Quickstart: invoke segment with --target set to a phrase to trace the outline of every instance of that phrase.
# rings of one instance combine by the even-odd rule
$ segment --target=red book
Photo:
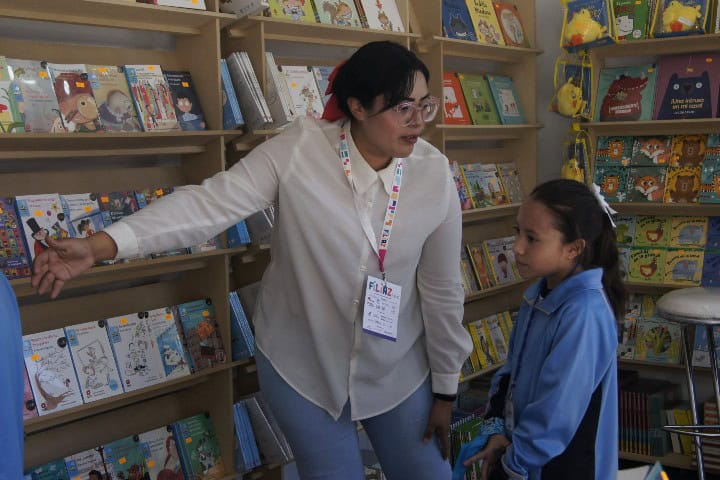
[[[443,80],[443,116],[445,124],[464,125],[471,125],[472,123],[466,107],[465,99],[458,79],[454,73],[445,72]]]
[[[501,30],[507,46],[521,47],[530,48],[530,42],[525,31],[517,6],[513,4],[504,2],[493,2],[493,4]]]

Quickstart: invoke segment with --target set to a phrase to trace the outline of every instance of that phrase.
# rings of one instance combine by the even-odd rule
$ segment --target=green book
[[[613,6],[616,24],[617,39],[619,42],[640,40],[648,38],[649,24],[649,0],[613,0]]]
[[[485,77],[480,75],[457,73],[470,116],[474,125],[495,125],[500,124],[500,120],[495,105],[489,86]]]

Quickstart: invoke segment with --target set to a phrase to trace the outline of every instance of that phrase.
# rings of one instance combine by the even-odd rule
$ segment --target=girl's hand
[[[426,430],[422,442],[426,444],[432,437],[435,433],[439,441],[440,449],[443,459],[447,459],[450,451],[450,424],[453,402],[443,400],[435,399],[431,410]]]
[[[467,467],[471,466],[474,463],[483,460],[482,469],[482,479],[487,480],[492,469],[497,463],[507,447],[511,443],[505,435],[501,434],[495,434],[490,437],[485,448],[473,456],[467,459],[463,464]]]

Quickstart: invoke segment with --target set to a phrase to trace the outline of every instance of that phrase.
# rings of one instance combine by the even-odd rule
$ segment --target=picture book
[[[107,443],[103,447],[103,454],[105,463],[111,466],[114,473],[113,479],[147,479],[146,475],[148,471],[142,449],[137,435],[123,438]]]
[[[65,463],[68,475],[71,480],[82,479],[89,479],[92,472],[96,472],[96,477],[99,472],[99,480],[111,480],[115,478],[112,466],[103,462],[102,455],[98,449],[94,448],[66,457],[65,458]]]
[[[594,177],[594,183],[598,185],[604,198],[609,202],[623,202],[627,201],[627,188],[629,169],[618,165],[607,165],[596,162]]]
[[[495,164],[485,164],[475,163],[462,165],[461,169],[474,209],[483,208],[506,204],[508,203],[506,194],[503,189],[501,181]]]
[[[244,245],[250,245],[251,243],[250,235],[245,220],[244,220],[232,226],[227,229],[226,232],[227,248],[233,248],[238,247]]]
[[[142,209],[157,200],[170,194],[174,191],[174,187],[154,187],[150,188],[146,188],[134,191],[135,198],[139,209]],[[162,252],[154,252],[149,256],[152,258],[157,258],[169,256],[183,255],[188,253],[188,248],[179,248]]]
[[[466,245],[466,252],[469,259],[473,275],[477,285],[483,290],[493,287],[496,285],[492,269],[484,251],[483,242],[473,242]]]
[[[477,37],[473,26],[473,22],[469,14],[465,0],[442,0],[442,20],[443,34],[445,37],[470,41],[477,41]]]
[[[613,6],[616,29],[616,37],[619,42],[626,41],[642,40],[648,38],[650,19],[650,0],[613,0]]]
[[[182,327],[188,350],[192,371],[198,371],[213,367],[220,363],[225,363],[226,357],[216,318],[214,307],[209,299],[204,299],[177,305],[177,311]]]
[[[642,305],[640,296],[635,294],[630,294],[626,301],[625,314],[623,318],[622,331],[622,338],[618,346],[618,357],[624,359],[633,359],[634,355],[637,331],[638,324],[642,315],[641,308]]]
[[[31,276],[31,272],[27,252],[23,235],[23,229],[19,222],[15,208],[15,198],[11,197],[0,197],[0,271],[10,280]]]
[[[247,316],[238,297],[237,291],[231,291],[228,296],[230,305],[231,335],[231,355],[232,361],[244,360],[255,356],[255,339]]]
[[[642,137],[635,137],[633,145],[633,150],[631,164],[635,165],[652,166],[658,166],[669,165],[672,155],[672,137],[668,136],[646,136]]]
[[[172,379],[184,376],[190,374],[190,367],[178,328],[178,320],[176,317],[174,308],[169,307],[165,307],[148,311],[148,320],[152,337],[157,346],[159,352],[161,368],[164,378]]]
[[[110,342],[108,338],[107,325],[104,320],[83,323],[65,327],[65,332],[85,404],[123,393],[123,388],[120,378]]]
[[[500,120],[490,88],[485,77],[480,75],[457,73],[458,78],[469,115],[474,125],[493,125],[500,124]]]
[[[159,383],[164,380],[165,376],[161,363],[160,352],[151,331],[148,312],[144,311],[114,317],[106,319],[109,338],[116,360],[123,386],[126,392],[132,391]]]
[[[106,226],[116,222],[125,217],[139,210],[136,197],[132,191],[126,191],[122,192],[106,192],[98,194],[100,208]]]
[[[265,99],[269,110],[274,122],[274,127],[279,128],[292,121],[296,118],[294,105],[284,78],[284,76],[278,68],[272,52],[266,52],[265,56],[266,78],[266,82]]]
[[[186,71],[171,71],[165,70],[163,73],[171,92],[176,117],[181,129],[185,131],[207,130],[207,126],[199,98],[196,93],[193,81],[190,72]]]
[[[461,169],[460,165],[454,160],[450,165],[453,177],[458,193],[460,204],[462,210],[468,210],[473,208],[472,203]]]
[[[507,359],[508,349],[501,328],[500,329],[499,315],[491,315],[483,319],[483,325],[484,331],[487,337],[492,343],[496,356],[497,362],[503,362]]]
[[[405,32],[404,23],[402,19],[395,0],[357,0],[361,7],[364,22],[369,29],[383,30],[393,32]]]
[[[511,317],[510,312],[506,311],[497,314],[498,316],[500,326],[506,345],[509,345],[513,322]]]
[[[666,0],[658,0],[654,6],[654,16],[652,26],[652,35],[656,38],[706,33],[706,27],[709,27],[708,17],[709,13],[709,7],[713,2],[702,0],[684,0],[680,1]]]
[[[697,203],[699,198],[701,171],[700,167],[670,167],[668,170],[664,201],[665,199],[665,203]]]
[[[28,480],[71,480],[67,472],[65,461],[61,459],[49,462],[34,468],[25,475],[30,477]]]
[[[280,66],[278,67],[283,75],[293,103],[294,109],[297,115],[311,117],[316,119],[320,119],[324,110],[322,100],[323,96],[319,90],[311,67],[303,66]]]
[[[18,106],[17,101],[16,90],[17,86],[13,79],[5,57],[0,55],[0,133],[20,132],[24,132],[24,123],[23,116]]]
[[[183,480],[183,475],[181,463],[175,438],[172,432],[172,426],[163,426],[137,435],[144,456],[146,469],[150,480],[157,480],[172,479]]]
[[[618,249],[619,269],[620,267],[621,276],[623,281],[627,281],[629,276],[630,252],[631,246],[619,246]]]
[[[706,155],[708,135],[677,135],[672,137],[672,150],[670,166],[677,167],[700,167]]]
[[[676,216],[671,218],[671,228],[669,242],[669,247],[695,247],[700,248],[704,247],[706,243],[708,224],[708,217],[701,217]]]
[[[505,163],[497,163],[497,169],[501,179],[503,189],[506,193],[509,203],[515,204],[522,203],[524,199],[524,196],[517,167],[515,162],[509,162]]]
[[[681,356],[681,327],[674,323],[652,318],[645,317],[639,322],[638,329],[635,353],[635,360],[641,360],[671,364],[679,364]]]
[[[703,325],[699,325],[695,327],[694,347],[692,357],[692,365],[698,367],[710,367],[709,346],[707,328]],[[713,328],[713,335],[716,348],[716,363],[720,364],[720,325]]]
[[[105,65],[87,65],[88,76],[97,107],[100,120],[107,132],[138,132],[142,130],[138,120],[136,111],[128,85],[123,66]]]
[[[33,396],[32,389],[29,378],[27,372],[27,368],[23,366],[24,389],[23,410],[23,421],[38,416],[38,412],[36,404]]]
[[[699,199],[699,203],[720,203],[720,135],[716,134],[709,134],[707,142],[705,156],[702,165],[700,190]]]
[[[720,251],[714,250],[707,250],[705,253],[701,281],[701,285],[705,287],[720,287]]]
[[[561,39],[561,47],[572,53],[607,44],[614,43],[615,35],[611,1],[599,0],[574,0],[563,3],[563,21]]]
[[[657,203],[662,203],[665,191],[665,187],[667,170],[667,166],[631,166],[628,170],[627,201],[632,202]]]
[[[670,217],[660,216],[637,216],[636,220],[635,235],[633,244],[636,246],[661,247],[665,247],[669,244],[671,224],[670,223]]]
[[[530,48],[530,42],[523,25],[518,7],[511,3],[495,1],[493,4],[498,22],[502,32],[505,43],[508,46]]]
[[[666,56],[661,56],[658,65],[658,74],[655,106],[653,119],[664,120],[704,118],[711,118],[717,116],[718,100],[720,80],[720,54],[712,53],[694,53],[689,54]]]
[[[198,10],[206,10],[205,0],[156,0],[156,4],[162,6],[166,6],[182,8],[186,8]]]
[[[100,210],[97,194],[93,193],[85,193],[81,194],[64,194],[60,196],[64,213],[70,228],[70,234],[72,238],[87,238],[104,229],[105,226],[102,214]]]
[[[496,75],[487,75],[488,84],[494,100],[497,111],[503,125],[516,124],[524,124],[525,120],[517,93],[512,78],[506,76]]]
[[[23,351],[25,364],[39,416],[82,405],[83,401],[64,330],[58,329],[23,336]]]
[[[636,217],[631,215],[618,215],[615,219],[616,229],[615,227],[617,241],[618,245],[632,245],[635,234],[636,221]]]
[[[350,0],[314,0],[316,10],[320,23],[345,27],[364,28],[361,16],[357,9],[354,1]]]
[[[595,110],[595,121],[624,121],[651,120],[653,103],[655,94],[655,85],[657,72],[654,64],[622,67],[607,67],[600,69],[597,93],[597,102]]]
[[[312,66],[311,68],[315,77],[319,92],[322,97],[322,102],[324,106],[325,106],[331,95],[327,91],[329,84],[329,77],[335,67],[333,66]]]
[[[178,130],[179,127],[171,92],[159,65],[126,65],[124,68],[129,88],[141,124],[145,132]]]
[[[275,17],[288,20],[299,21],[310,23],[316,23],[316,18],[313,3],[309,0],[269,0],[269,7],[267,11],[271,17]]]
[[[690,248],[682,249],[674,249],[672,248],[667,250],[666,257],[665,274],[663,283],[676,285],[699,286],[701,282],[701,277],[703,269],[704,253],[703,249],[694,249]]]
[[[664,279],[666,249],[654,248],[631,247],[630,251],[629,270],[628,278],[630,282],[639,282],[662,283]]]
[[[232,130],[244,125],[244,121],[233,84],[231,79],[226,60],[223,57],[220,61],[222,95],[223,127],[226,130]]]
[[[496,365],[500,362],[497,352],[486,326],[486,318],[473,322],[469,325],[471,329],[471,338],[472,336],[472,330],[474,329],[477,337],[478,345],[476,345],[476,349],[482,368],[487,368]]]
[[[708,217],[708,224],[706,249],[720,250],[720,216],[715,216],[711,217]]]
[[[486,257],[492,269],[497,285],[501,285],[515,282],[520,280],[516,270],[514,254],[512,250],[515,239],[513,235],[501,238],[485,240],[484,245]]]
[[[465,295],[470,295],[480,290],[480,287],[475,276],[470,257],[466,250],[461,250],[460,257],[460,262],[463,286],[464,287]]]
[[[499,23],[491,0],[466,0],[466,4],[476,32],[477,40],[482,43],[498,45],[505,45],[505,43]]]
[[[24,118],[24,128],[25,132],[42,133],[50,133],[65,132],[52,82],[45,62],[7,58],[7,63],[13,82],[19,89],[19,96],[16,95],[17,106]]]
[[[443,78],[443,122],[446,124],[470,125],[472,122],[467,109],[465,105],[465,101],[460,83],[456,75],[450,72],[445,72]]]
[[[49,248],[46,238],[60,239],[69,238],[70,230],[66,220],[59,194],[47,194],[45,195],[29,195],[16,197],[16,206],[19,221],[22,225],[26,248],[31,261],[41,252]]]
[[[642,297],[642,316],[647,317],[655,317],[655,308],[657,301],[660,297],[660,295],[653,295],[644,294]]]
[[[98,108],[92,92],[91,84],[87,73],[67,71],[53,74],[53,86],[64,128],[69,133],[97,133],[106,131],[99,116]]]
[[[183,467],[184,477],[188,479],[213,480],[221,480],[226,474],[218,443],[211,420],[204,414],[200,414],[173,423],[173,430]]]
[[[597,145],[595,157],[596,164],[601,164],[627,166],[630,164],[633,157],[633,150],[634,138],[626,136],[600,136],[597,140]]]

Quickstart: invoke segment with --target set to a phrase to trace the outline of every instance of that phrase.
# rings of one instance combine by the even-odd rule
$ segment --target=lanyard
[[[384,261],[388,250],[390,237],[395,217],[397,206],[399,200],[403,171],[403,163],[402,159],[398,159],[396,166],[392,187],[381,234],[379,245],[376,250],[378,257],[380,271],[384,281],[385,277]],[[342,163],[344,172],[351,188],[353,189],[350,156],[344,124],[340,131],[339,157]]]

